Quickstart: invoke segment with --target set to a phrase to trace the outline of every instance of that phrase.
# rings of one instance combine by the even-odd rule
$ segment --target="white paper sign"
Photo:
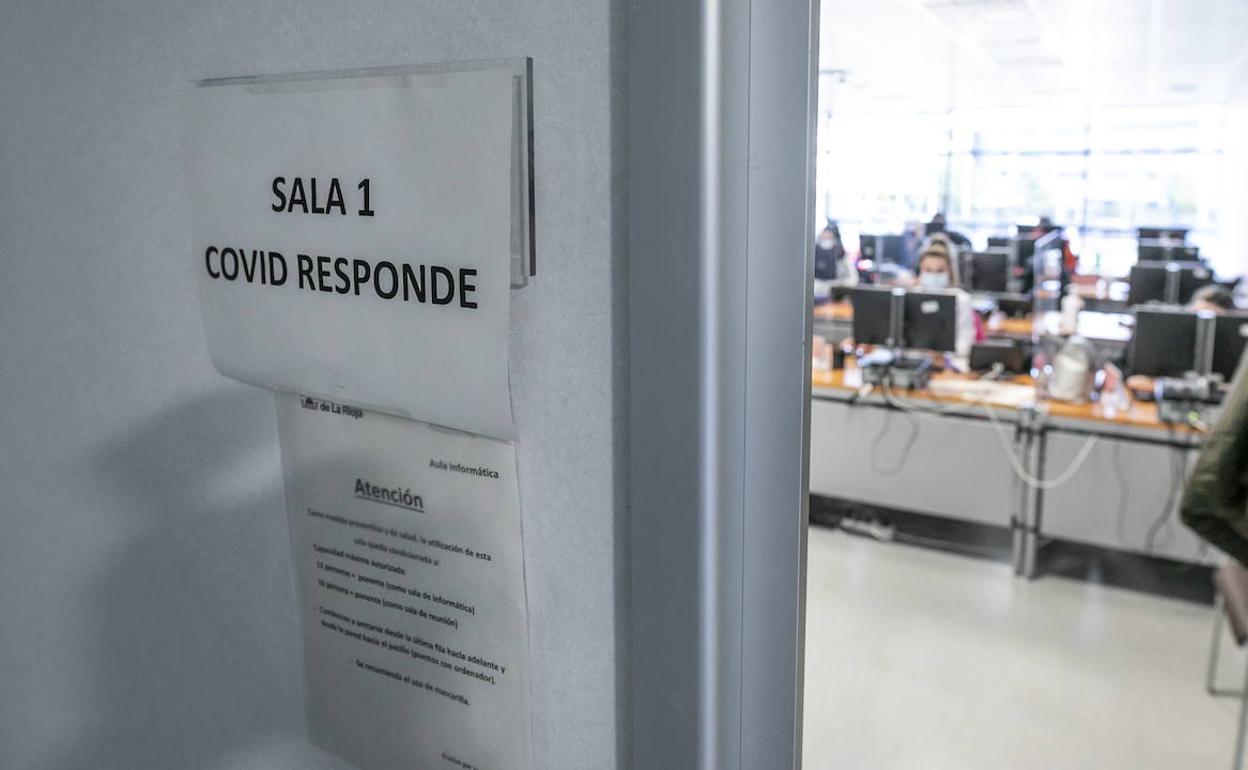
[[[514,66],[459,70],[331,75],[313,79],[211,81],[193,89],[184,107],[188,185],[193,209],[193,260],[209,351],[217,368],[230,377],[281,390],[310,393],[495,437],[513,438],[508,378],[509,290],[518,231],[527,213],[517,200],[518,166],[527,166],[527,127]]]
[[[488,439],[448,432],[403,419],[279,393],[278,412],[292,538],[305,640],[305,666],[309,727],[314,742],[367,770],[461,769],[500,770],[527,767],[527,639],[519,506],[514,445]]]
[[[210,355],[223,375],[278,390],[279,429],[304,638],[308,720],[312,740],[367,770],[442,768],[498,770],[528,766],[527,635],[519,497],[514,446],[495,439],[514,439],[508,379],[510,287],[524,281],[532,247],[526,65],[504,63],[209,82],[194,88],[184,107],[188,186],[193,207],[193,263]]]

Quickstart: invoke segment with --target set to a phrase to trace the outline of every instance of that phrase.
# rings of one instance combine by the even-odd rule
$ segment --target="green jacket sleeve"
[[[1224,404],[1222,413],[1206,440],[1184,492],[1181,503],[1181,519],[1202,538],[1248,567],[1248,377],[1245,373],[1246,355],[1241,361]]]

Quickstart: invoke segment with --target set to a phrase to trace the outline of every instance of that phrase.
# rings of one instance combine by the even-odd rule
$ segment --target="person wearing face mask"
[[[969,295],[960,288],[957,271],[957,249],[948,238],[939,233],[928,238],[920,249],[917,264],[916,288],[920,290],[954,290],[956,294],[957,325],[955,343],[955,355],[963,362],[969,359],[972,344],[983,339],[983,329],[972,309]]]
[[[835,280],[838,276],[840,263],[846,253],[841,241],[839,229],[835,222],[828,220],[827,224],[817,237],[815,252],[815,279],[820,280]]]

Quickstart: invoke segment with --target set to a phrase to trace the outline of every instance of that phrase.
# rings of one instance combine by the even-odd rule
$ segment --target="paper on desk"
[[[1013,407],[1019,407],[1036,400],[1036,392],[1034,387],[1025,385],[982,380],[970,380],[933,378],[928,385],[929,391],[934,395],[948,398],[952,397],[974,402]]]
[[[514,73],[507,68],[266,81],[226,81],[194,87],[184,103],[187,173],[192,210],[193,260],[209,353],[221,373],[254,384],[366,406],[457,429],[502,438],[514,438],[508,382],[508,333],[513,235],[513,165],[516,161]]]

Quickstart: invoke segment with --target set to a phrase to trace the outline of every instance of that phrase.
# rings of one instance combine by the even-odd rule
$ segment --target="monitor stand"
[[[931,374],[932,364],[930,356],[898,350],[877,349],[859,359],[858,364],[861,371],[863,384],[878,385],[914,390],[926,387]]]

